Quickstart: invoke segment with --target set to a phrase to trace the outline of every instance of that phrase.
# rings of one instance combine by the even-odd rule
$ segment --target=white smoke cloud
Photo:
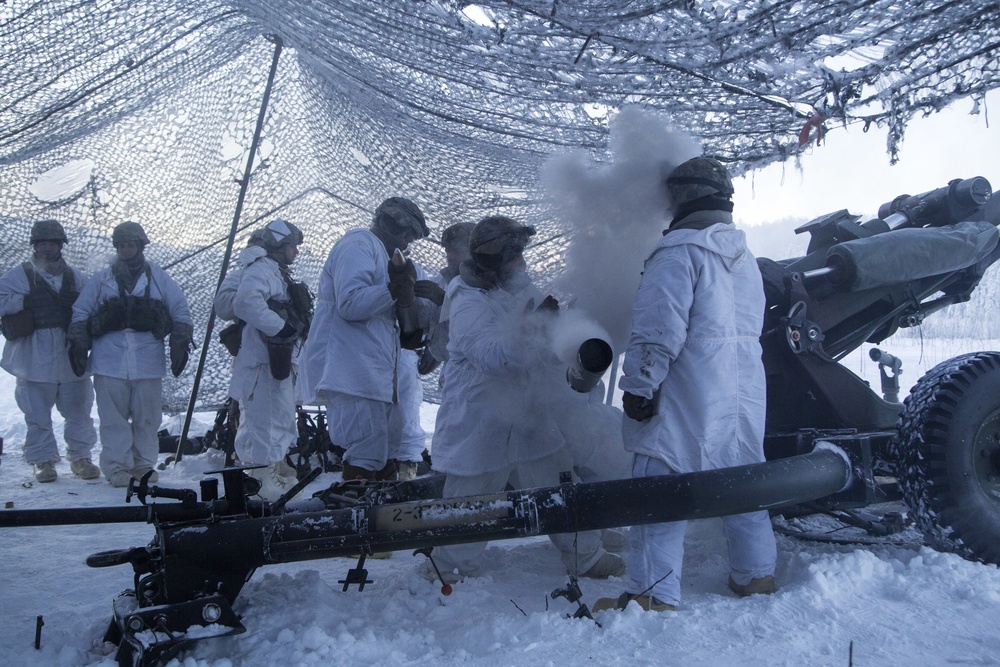
[[[610,123],[610,163],[598,166],[583,152],[555,156],[542,170],[542,185],[558,214],[573,230],[566,258],[566,267],[557,285],[560,292],[576,297],[575,306],[593,317],[609,334],[609,341],[616,353],[621,353],[627,343],[631,321],[631,307],[644,262],[668,222],[668,197],[662,182],[666,173],[676,165],[703,152],[693,137],[669,127],[664,118],[635,107],[626,107]]]

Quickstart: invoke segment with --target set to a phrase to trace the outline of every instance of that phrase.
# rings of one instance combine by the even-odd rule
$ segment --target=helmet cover
[[[725,167],[718,160],[708,157],[696,157],[682,163],[672,170],[666,179],[666,185],[674,207],[681,207],[704,197],[714,197],[728,200],[734,192],[732,181]]]
[[[401,197],[390,197],[382,202],[375,211],[374,218],[374,224],[393,236],[398,236],[405,230],[409,230],[413,235],[414,239],[421,239],[427,237],[430,233],[425,221],[425,217],[418,206],[411,200]]]
[[[61,244],[68,243],[68,239],[63,226],[56,220],[52,219],[38,220],[33,224],[30,234],[30,244],[34,244],[41,241],[46,241],[57,242]]]
[[[149,244],[149,240],[143,228],[139,223],[132,221],[126,221],[116,226],[113,231],[112,238],[113,245],[116,247],[122,242],[131,241],[136,242],[140,250]]]

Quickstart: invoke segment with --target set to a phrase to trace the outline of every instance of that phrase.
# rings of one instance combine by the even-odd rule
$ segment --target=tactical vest
[[[56,292],[48,281],[38,275],[30,262],[24,262],[22,266],[27,277],[30,288],[29,294],[25,298],[25,306],[32,311],[34,325],[34,329],[56,328],[67,329],[72,317],[72,306],[79,294],[72,270],[67,269],[63,274],[60,290]]]
[[[147,282],[143,296],[135,296],[127,293],[124,286],[118,282],[119,296],[110,298],[102,304],[88,322],[91,335],[96,338],[107,333],[128,329],[140,332],[150,332],[159,340],[163,339],[172,331],[172,320],[163,301],[150,296],[152,280],[150,267],[146,264],[145,271]]]

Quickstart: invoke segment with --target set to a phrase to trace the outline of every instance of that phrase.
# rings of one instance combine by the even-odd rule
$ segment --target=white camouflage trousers
[[[95,374],[93,378],[100,424],[101,453],[99,466],[108,480],[115,472],[151,468],[156,465],[159,452],[158,431],[162,421],[162,378],[130,380],[109,377]]]
[[[248,386],[241,387],[240,396],[234,396],[240,403],[240,421],[234,441],[234,450],[243,465],[266,465],[281,461],[298,438],[297,418],[295,392],[295,371],[285,380],[274,380],[269,365],[263,364],[241,371],[240,378]]]
[[[84,377],[77,381],[62,383],[35,382],[17,379],[15,390],[15,400],[18,407],[23,413],[26,426],[26,434],[24,446],[24,457],[27,462],[34,465],[59,460],[60,456],[52,425],[51,411],[54,406],[64,419],[63,437],[67,447],[66,458],[70,461],[91,457],[92,450],[98,438],[91,415],[94,399],[94,388],[90,377]]]
[[[400,354],[397,387],[398,402],[390,412],[388,457],[401,461],[420,462],[426,441],[426,432],[420,424],[420,410],[423,398],[423,388],[417,368],[418,356],[413,350],[401,350]]]
[[[681,598],[681,579],[687,521],[632,526],[629,530],[627,563],[630,581],[627,591],[632,594],[643,593],[657,598],[666,604],[679,605]],[[759,511],[723,517],[723,525],[727,540],[731,575],[738,584],[746,584],[753,578],[773,575],[776,561],[776,545],[768,511]],[[637,454],[633,466],[633,478],[675,474],[663,461]]]

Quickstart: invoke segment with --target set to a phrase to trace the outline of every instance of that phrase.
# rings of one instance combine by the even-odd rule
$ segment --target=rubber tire
[[[938,549],[953,552],[971,560],[1000,564],[1000,352],[979,352],[959,356],[936,366],[919,380],[907,398],[898,425],[899,436],[895,444],[896,472],[904,499],[911,511],[911,517],[924,534],[928,545]]]

